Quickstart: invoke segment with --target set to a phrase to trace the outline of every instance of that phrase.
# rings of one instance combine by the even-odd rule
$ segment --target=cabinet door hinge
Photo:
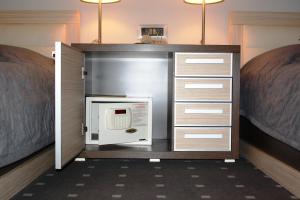
[[[52,51],[51,54],[53,59],[55,59],[55,51]]]
[[[87,77],[87,71],[85,71],[85,67],[80,68],[82,69],[82,78],[84,81],[85,77],[86,75]]]
[[[86,133],[88,129],[87,126],[84,125],[84,123],[82,123],[82,135],[86,135],[84,134]]]

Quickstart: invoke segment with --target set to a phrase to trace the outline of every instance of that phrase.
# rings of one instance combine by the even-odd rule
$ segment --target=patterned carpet
[[[13,199],[36,199],[40,200],[49,199],[53,200],[66,199],[78,199],[87,200],[92,199],[107,200],[159,200],[163,199],[176,200],[197,200],[201,199],[218,200],[249,200],[253,199],[262,200],[283,200],[298,199],[286,190],[245,160],[241,159],[235,163],[227,164],[219,160],[163,160],[159,163],[151,163],[147,160],[129,160],[91,159],[84,162],[73,162],[61,171],[50,170],[41,176],[22,191],[16,195]]]

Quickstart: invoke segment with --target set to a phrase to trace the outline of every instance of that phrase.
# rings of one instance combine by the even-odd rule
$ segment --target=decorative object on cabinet
[[[184,0],[184,2],[191,4],[202,4],[202,35],[201,44],[204,45],[205,43],[205,28],[206,18],[205,20],[206,16],[206,4],[212,4],[222,2],[225,0]]]
[[[153,24],[146,24],[144,25],[140,25],[138,31],[138,39],[142,42],[140,43],[151,44],[167,44],[167,26],[165,25]]]
[[[94,41],[97,41],[95,42],[101,44],[102,42],[102,4],[115,3],[122,1],[120,0],[81,0],[82,2],[93,3],[97,3],[98,5],[98,39]]]

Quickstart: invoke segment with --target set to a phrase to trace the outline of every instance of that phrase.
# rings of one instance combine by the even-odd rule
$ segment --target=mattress
[[[272,50],[256,57],[247,63],[241,70],[241,114],[252,122],[256,126],[263,131],[273,137],[299,150],[300,150],[300,45],[291,45],[288,46]]]
[[[55,76],[54,60],[43,56],[27,49],[3,45],[0,45],[0,123],[0,167],[10,164],[23,158],[54,142],[54,74]]]

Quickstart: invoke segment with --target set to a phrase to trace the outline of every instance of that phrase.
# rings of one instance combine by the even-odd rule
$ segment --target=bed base
[[[263,151],[284,163],[300,171],[300,151],[274,138],[262,131],[251,123],[249,120],[244,117],[240,116],[240,136],[243,140],[257,148]]]
[[[247,159],[257,167],[277,182],[288,190],[297,197],[300,198],[300,159],[300,151],[297,150],[275,139],[263,132],[252,124],[245,118],[241,116],[240,123],[240,135],[241,139],[240,144],[240,151],[241,155]]]
[[[6,200],[10,199],[28,185],[34,180],[47,170],[53,166],[54,162],[54,145],[50,145],[50,146],[33,155],[26,159],[21,161],[21,163],[14,164],[1,170],[0,179],[0,200]]]
[[[261,150],[246,142],[242,140],[240,140],[240,151],[241,155],[255,165],[255,166],[281,185],[298,198],[300,198],[300,171],[297,170],[293,168],[279,160],[273,157]]]

